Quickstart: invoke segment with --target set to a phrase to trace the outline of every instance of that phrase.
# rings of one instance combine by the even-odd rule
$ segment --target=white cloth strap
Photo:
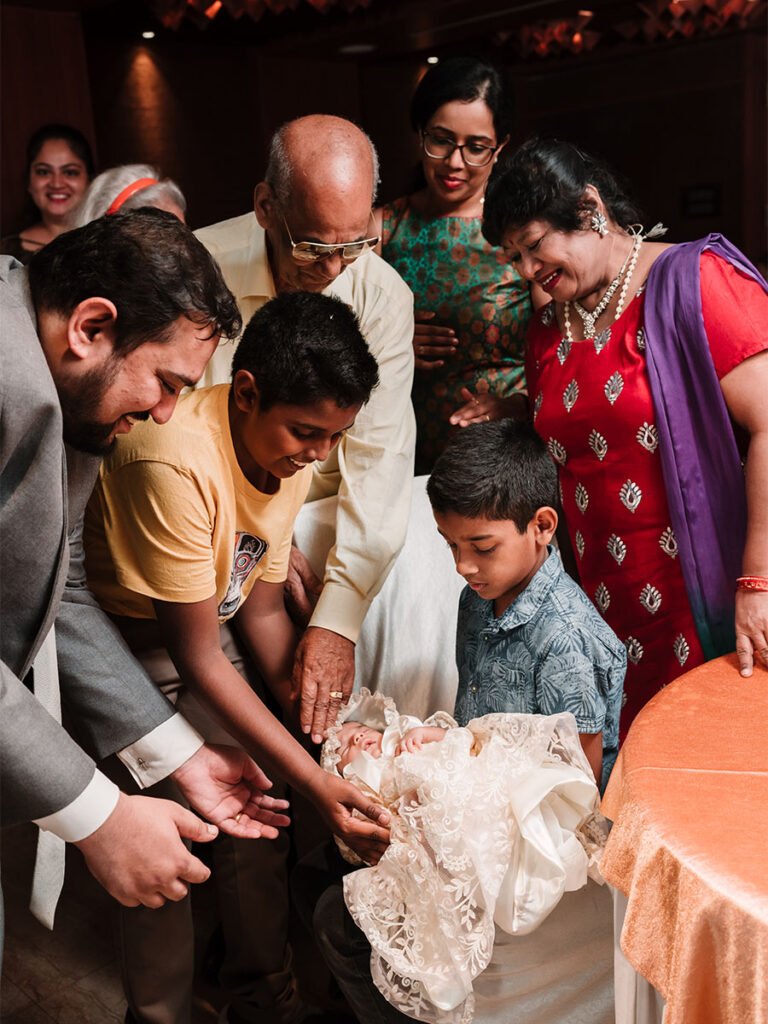
[[[30,909],[33,915],[49,929],[53,929],[56,907],[63,886],[65,866],[65,842],[53,833],[40,830],[38,838],[37,852],[33,877]],[[55,631],[52,625],[35,659],[33,666],[35,696],[56,721],[61,722],[61,707]]]

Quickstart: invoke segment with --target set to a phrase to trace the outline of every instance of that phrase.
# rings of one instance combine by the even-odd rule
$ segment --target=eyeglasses
[[[307,241],[294,241],[285,218],[281,213],[283,222],[291,247],[291,255],[295,261],[305,263],[313,263],[339,253],[342,260],[347,263],[353,262],[378,244],[380,236],[375,236],[365,239],[351,242],[336,244],[330,244]]]
[[[471,141],[459,144],[449,137],[426,131],[422,133],[422,148],[424,153],[432,159],[448,159],[457,148],[465,164],[469,166],[485,166],[491,161],[498,148],[477,142]]]

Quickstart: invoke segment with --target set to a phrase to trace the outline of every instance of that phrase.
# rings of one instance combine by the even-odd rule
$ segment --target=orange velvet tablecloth
[[[740,678],[735,655],[728,655],[694,669],[662,690],[638,715],[620,753],[603,800],[603,812],[614,822],[601,866],[606,879],[629,898],[620,946],[631,965],[657,989],[667,1001],[665,1024],[767,1024],[768,1012],[768,670],[757,667],[749,680]]]

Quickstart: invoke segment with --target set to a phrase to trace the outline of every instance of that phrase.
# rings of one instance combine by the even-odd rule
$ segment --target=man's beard
[[[120,369],[120,359],[113,356],[105,366],[89,370],[79,379],[60,384],[58,390],[63,419],[63,439],[74,449],[90,454],[102,456],[107,455],[115,446],[116,438],[111,436],[120,420],[106,424],[96,418],[104,396],[112,385]],[[125,413],[135,419],[146,420],[149,416],[148,412]]]

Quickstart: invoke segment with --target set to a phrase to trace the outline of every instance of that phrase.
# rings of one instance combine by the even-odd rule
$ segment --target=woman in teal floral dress
[[[524,389],[524,339],[531,310],[529,287],[506,262],[502,250],[488,245],[481,233],[482,206],[486,185],[498,155],[509,137],[501,76],[495,69],[473,58],[452,58],[430,69],[417,87],[411,106],[411,120],[421,139],[424,188],[376,210],[382,256],[399,272],[414,293],[416,314],[414,344],[416,369],[412,395],[417,424],[416,475],[428,473],[453,429],[476,420],[494,419],[516,414],[514,395]]]

